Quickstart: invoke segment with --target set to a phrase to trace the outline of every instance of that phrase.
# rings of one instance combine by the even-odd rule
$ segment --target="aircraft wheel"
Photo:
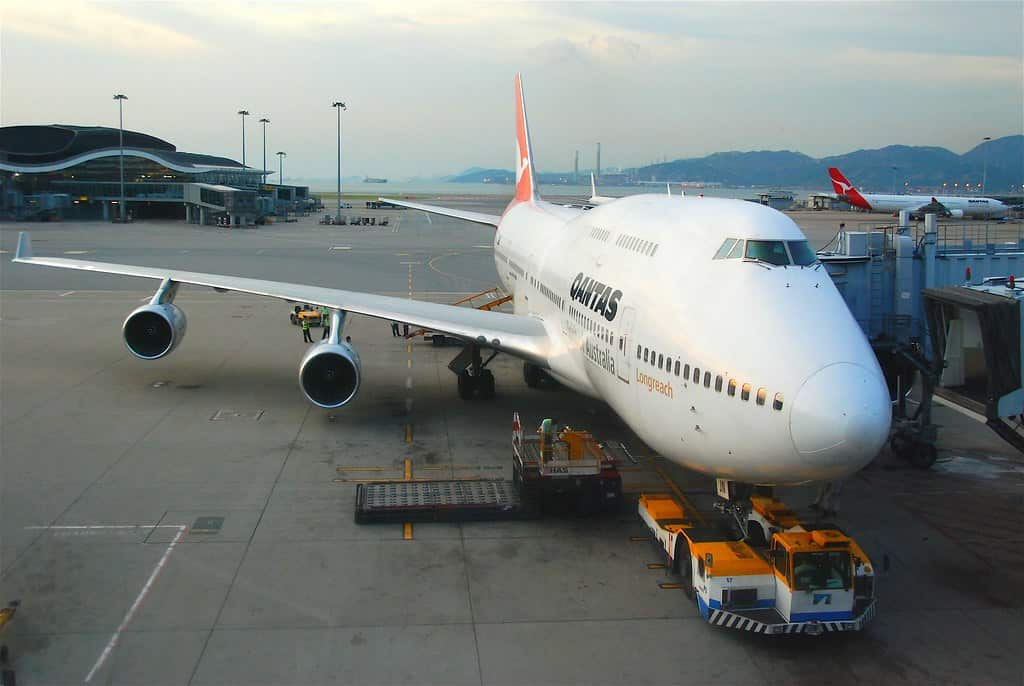
[[[937,458],[937,449],[933,444],[923,443],[917,443],[907,447],[906,454],[908,459],[913,466],[919,469],[929,469],[935,462]]]
[[[464,400],[471,400],[475,391],[476,381],[470,374],[468,370],[464,370],[458,374],[458,380],[457,384],[459,397]]]
[[[763,527],[758,522],[748,522],[748,530],[746,542],[750,545],[756,547],[764,547],[767,543],[766,535]]]
[[[680,536],[676,539],[674,567],[681,574],[684,593],[691,599],[694,597],[694,593],[692,575],[692,566],[689,545],[684,537]]]
[[[523,371],[524,380],[528,387],[533,388],[537,388],[541,382],[543,375],[543,373],[539,367],[528,362],[524,362]]]
[[[481,399],[488,400],[493,398],[495,394],[495,381],[492,371],[485,369],[480,372],[479,380],[477,378],[477,383]]]

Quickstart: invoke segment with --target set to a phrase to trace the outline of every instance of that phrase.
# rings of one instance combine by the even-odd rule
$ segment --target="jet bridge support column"
[[[923,242],[924,274],[925,277],[924,288],[936,288],[936,263],[937,237],[937,227],[936,214],[932,213],[925,214],[925,232]]]

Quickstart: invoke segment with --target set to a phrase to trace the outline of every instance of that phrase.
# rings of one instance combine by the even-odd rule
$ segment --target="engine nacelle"
[[[151,303],[135,309],[125,320],[122,328],[124,341],[130,352],[141,359],[150,360],[158,359],[165,356],[174,350],[184,337],[186,330],[186,318],[182,310],[171,303],[155,304]]]
[[[953,209],[949,211],[949,216],[952,218],[960,219],[964,217],[964,211],[960,209]]]
[[[344,343],[323,342],[318,344],[308,351],[303,358],[299,368],[299,385],[308,400],[319,407],[327,409],[333,409],[343,406],[352,400],[358,391],[361,379],[361,367],[358,355],[352,347]]]

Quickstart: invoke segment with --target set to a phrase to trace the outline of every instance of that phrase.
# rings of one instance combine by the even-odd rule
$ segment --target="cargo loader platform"
[[[356,524],[377,523],[404,523],[486,521],[527,519],[539,516],[541,510],[527,498],[525,502],[514,482],[505,480],[434,480],[428,481],[394,481],[357,484],[355,519]]]

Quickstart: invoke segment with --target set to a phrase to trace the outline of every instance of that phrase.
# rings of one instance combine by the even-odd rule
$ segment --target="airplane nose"
[[[811,375],[798,392],[793,405],[790,418],[790,430],[793,443],[800,458],[806,465],[813,465],[821,472],[820,479],[835,478],[855,472],[873,459],[887,439],[891,420],[891,405],[887,388],[880,374],[861,365],[850,363],[837,363],[828,366]]]

